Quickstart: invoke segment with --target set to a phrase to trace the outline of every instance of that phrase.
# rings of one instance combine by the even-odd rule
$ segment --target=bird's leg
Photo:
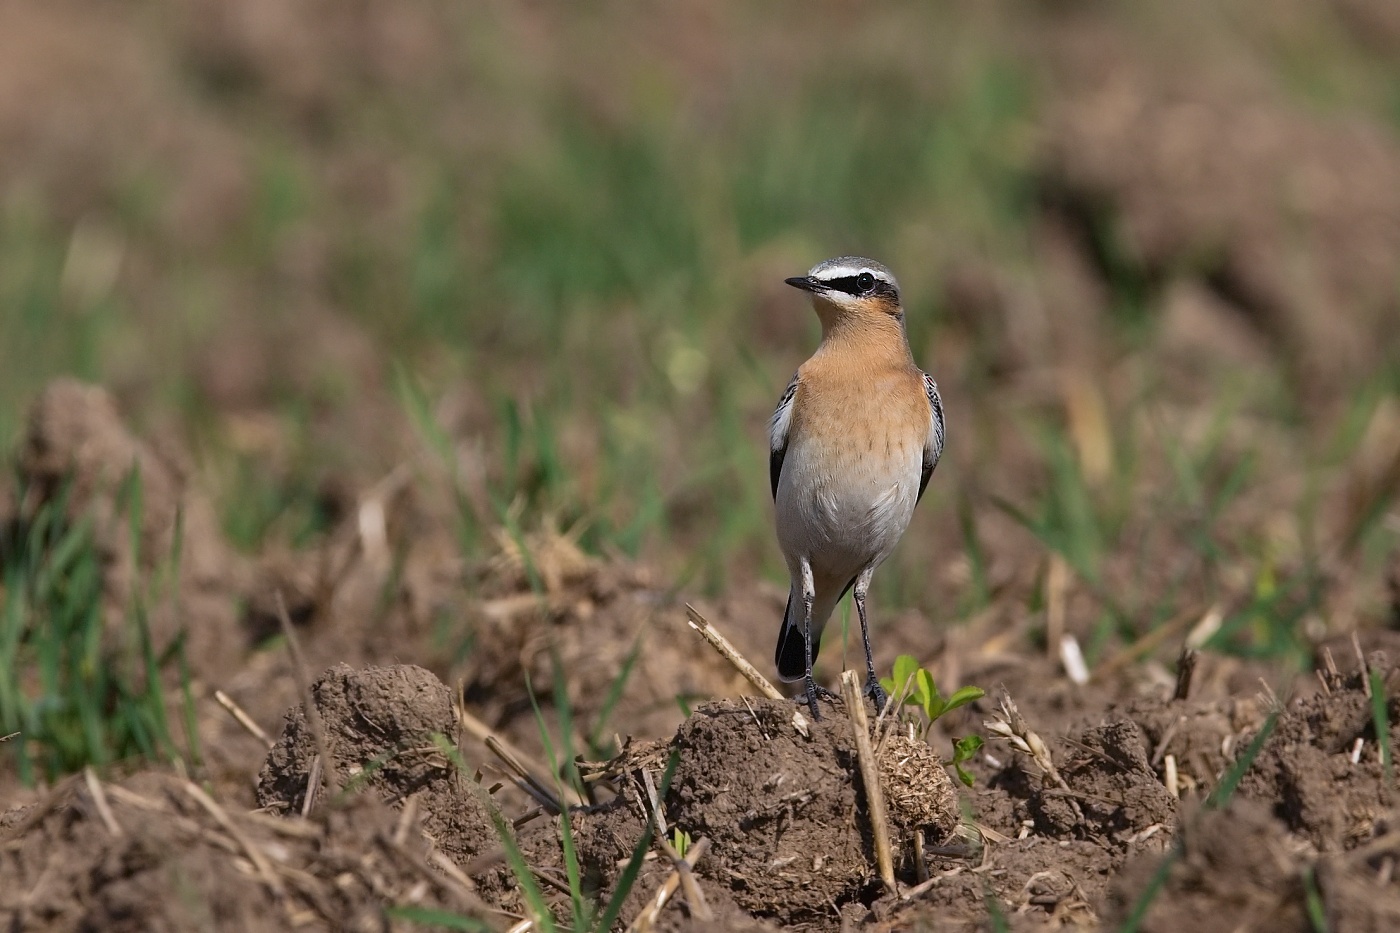
[[[805,698],[814,720],[820,720],[821,716],[818,707],[818,697],[823,694],[830,698],[830,692],[820,689],[815,681],[813,673],[813,650],[812,637],[813,607],[815,599],[815,586],[810,561],[804,557],[800,563],[803,610],[803,632],[805,655],[805,665],[804,682],[806,690]]]
[[[870,566],[861,571],[854,584],[854,598],[860,622],[868,673],[865,691],[866,695],[871,697],[874,702],[877,714],[883,710],[887,701],[887,696],[875,672],[867,618],[866,598],[874,567]]]

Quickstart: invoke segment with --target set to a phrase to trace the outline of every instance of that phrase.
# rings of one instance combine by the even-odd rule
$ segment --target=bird
[[[881,711],[888,700],[874,669],[867,612],[867,593],[875,570],[889,557],[907,528],[941,456],[945,438],[944,406],[935,380],[917,366],[910,350],[898,283],[889,268],[868,258],[844,256],[821,261],[805,275],[785,279],[786,284],[809,293],[823,333],[816,351],[799,368],[782,395],[770,422],[770,474],[777,538],[791,577],[789,595],[774,659],[781,681],[805,683],[805,700],[815,720],[821,718],[817,699],[833,695],[816,684],[812,671],[823,629],[840,600],[852,589],[861,627],[867,669],[866,694]]]

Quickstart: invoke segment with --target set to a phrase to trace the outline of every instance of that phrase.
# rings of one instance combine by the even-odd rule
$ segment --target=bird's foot
[[[830,690],[817,684],[812,676],[808,674],[805,679],[806,692],[802,699],[805,701],[814,720],[818,721],[822,719],[818,705],[818,699],[830,701],[836,699],[836,694]]]
[[[868,678],[864,690],[864,694],[872,699],[877,715],[883,712],[888,702],[888,697],[886,692],[876,676],[872,672]]]

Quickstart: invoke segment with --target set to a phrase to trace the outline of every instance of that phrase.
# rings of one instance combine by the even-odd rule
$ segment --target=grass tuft
[[[0,734],[21,733],[4,747],[26,785],[92,767],[100,769],[128,759],[195,763],[199,756],[183,637],[178,638],[158,652],[150,633],[147,593],[138,585],[115,626],[109,628],[103,557],[96,542],[93,519],[68,520],[69,492],[64,491],[36,509],[32,517],[5,529],[0,554]],[[162,676],[169,669],[181,693],[185,748],[174,740]],[[139,536],[140,482],[134,473],[127,485],[126,504],[131,514],[133,538]]]

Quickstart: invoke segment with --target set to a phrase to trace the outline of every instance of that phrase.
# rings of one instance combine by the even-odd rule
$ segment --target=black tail
[[[802,621],[794,615],[794,602],[790,593],[775,654],[775,661],[780,679],[789,683],[804,678],[807,669],[805,644]],[[819,642],[815,639],[812,646],[812,660],[815,664],[819,648]]]
[[[803,628],[803,620],[795,608],[791,590],[775,655],[775,661],[780,678],[787,682],[794,682],[803,678],[807,670]],[[831,610],[822,609],[827,614],[813,620],[814,625],[811,661],[815,664],[819,652],[821,631],[825,625]],[[853,587],[857,579],[853,577],[846,585],[836,602],[839,603]]]

